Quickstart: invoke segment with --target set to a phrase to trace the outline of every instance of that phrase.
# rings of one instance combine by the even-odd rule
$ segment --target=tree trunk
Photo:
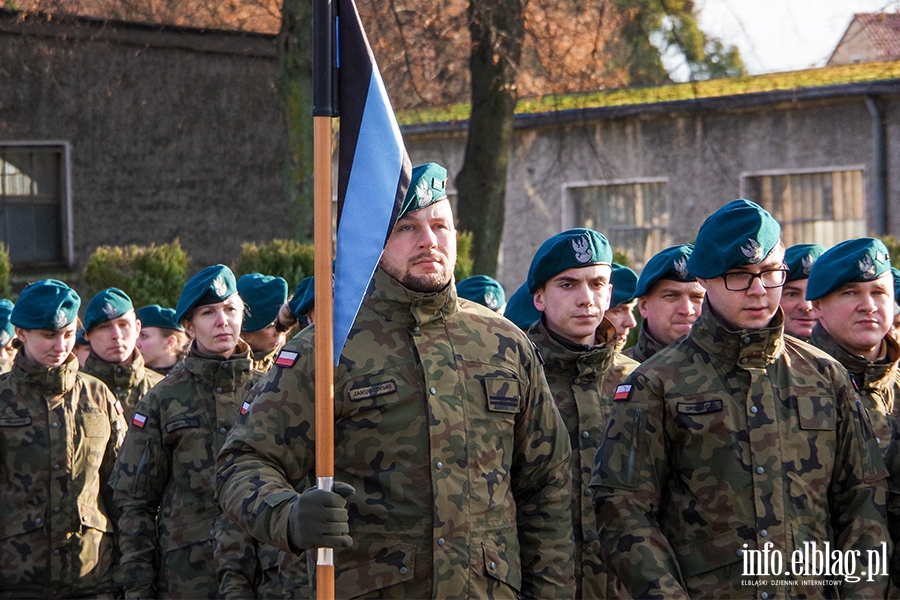
[[[473,233],[473,273],[495,277],[504,223],[507,170],[511,150],[514,112],[517,101],[516,79],[524,37],[524,10],[528,0],[470,0],[469,14],[472,45],[470,59],[472,90],[472,106],[463,166],[457,177],[459,229]]]
[[[283,0],[282,23],[278,38],[278,68],[277,85],[281,99],[287,134],[288,146],[284,168],[285,193],[290,205],[295,208],[296,238],[300,242],[313,243],[313,180],[312,55],[312,0]]]

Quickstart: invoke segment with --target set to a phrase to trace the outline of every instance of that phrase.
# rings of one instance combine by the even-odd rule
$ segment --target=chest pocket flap
[[[834,395],[820,394],[816,395],[805,395],[797,397],[798,416],[801,428],[808,430],[836,430],[835,399]]]

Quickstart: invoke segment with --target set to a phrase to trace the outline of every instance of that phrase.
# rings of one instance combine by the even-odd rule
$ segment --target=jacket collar
[[[145,376],[145,363],[140,351],[135,348],[132,353],[128,364],[115,364],[104,361],[91,350],[88,358],[85,363],[83,371],[96,377],[107,383],[116,383],[130,387],[135,385]]]
[[[708,300],[704,300],[701,315],[694,324],[688,338],[709,354],[723,361],[730,366],[747,369],[754,368],[763,369],[777,360],[784,352],[783,310],[779,307],[768,327],[757,329],[729,330],[718,318],[709,304]]]
[[[252,364],[249,347],[243,340],[239,341],[234,353],[227,359],[220,357],[212,357],[202,354],[197,350],[196,343],[192,343],[190,351],[180,364],[206,385],[218,387],[227,392],[233,390],[236,382],[243,381],[244,377],[251,369]]]
[[[387,320],[410,327],[421,326],[434,321],[445,319],[456,312],[458,307],[455,284],[453,280],[443,289],[437,292],[429,293],[413,292],[378,267],[373,276],[364,303],[367,307]]]
[[[595,345],[590,347],[572,344],[564,341],[546,327],[543,316],[529,328],[528,335],[538,347],[545,364],[584,379],[602,377],[613,366],[617,333],[611,322],[604,318],[595,331]]]
[[[845,367],[860,390],[879,390],[890,387],[896,380],[900,358],[900,345],[889,335],[884,338],[887,360],[878,362],[870,361],[861,356],[849,353],[835,341],[821,325],[817,323],[814,327],[810,339],[810,343],[829,354]]]
[[[66,393],[74,387],[78,370],[78,360],[72,352],[63,364],[57,367],[49,367],[36,363],[26,356],[24,348],[21,348],[15,357],[12,371],[13,377],[25,387],[32,388],[43,396],[56,396]]]

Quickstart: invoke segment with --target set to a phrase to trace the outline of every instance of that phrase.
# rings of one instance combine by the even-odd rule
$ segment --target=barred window
[[[585,227],[601,232],[608,238],[613,249],[625,252],[630,259],[632,268],[639,271],[652,256],[667,246],[668,209],[667,202],[667,180],[641,180],[628,182],[606,182],[567,187],[566,192],[569,213],[567,221],[574,227]]]
[[[847,169],[812,171],[793,173],[753,174],[742,176],[742,186],[745,196],[767,209],[782,226],[782,238],[786,246],[802,243],[817,243],[830,247],[842,241],[866,235],[864,171],[860,167]]]
[[[0,144],[0,240],[9,248],[10,260],[14,268],[66,264],[70,255],[68,243],[68,190],[66,174],[66,155],[67,147],[63,144]]]

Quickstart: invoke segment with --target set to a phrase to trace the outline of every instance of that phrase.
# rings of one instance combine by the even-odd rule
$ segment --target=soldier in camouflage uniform
[[[76,293],[60,281],[44,280],[26,287],[11,315],[20,348],[11,372],[0,376],[0,561],[0,598],[71,598],[93,596],[114,597],[113,569],[116,559],[111,491],[107,485],[125,429],[121,406],[100,381],[78,372],[77,358],[72,354],[80,299]]]
[[[124,407],[126,422],[130,421],[136,404],[152,387],[162,379],[161,375],[145,367],[144,360],[136,345],[142,324],[137,320],[131,299],[122,291],[116,288],[108,288],[95,295],[86,307],[84,324],[85,336],[91,347],[90,353],[81,370],[103,381]]]
[[[0,374],[10,371],[16,354],[16,350],[14,342],[15,334],[14,327],[10,321],[10,318],[14,305],[10,300],[4,299],[0,299]]]
[[[829,354],[846,368],[858,390],[864,406],[873,424],[876,437],[882,450],[886,450],[890,442],[893,425],[897,418],[900,399],[900,345],[888,335],[892,316],[893,288],[888,251],[880,240],[873,238],[860,238],[840,243],[821,255],[812,267],[806,293],[818,322],[813,329],[809,342]]]
[[[611,322],[617,331],[616,352],[620,352],[624,349],[631,331],[637,324],[633,311],[637,303],[634,293],[638,282],[638,276],[633,270],[626,266],[616,263],[612,263],[612,271],[610,277],[610,282],[612,286],[612,293],[609,310],[605,312],[605,318]]]
[[[335,548],[336,597],[427,598],[542,598],[571,597],[574,592],[568,441],[534,351],[524,334],[505,319],[473,302],[458,300],[452,278],[456,252],[452,213],[445,195],[446,170],[432,163],[415,168],[408,195],[335,370],[335,491],[305,490],[315,473],[314,388],[314,326],[303,331],[283,348],[273,370],[250,392],[248,412],[239,419],[219,456],[219,499],[224,511],[260,540],[293,552],[321,546]]]
[[[786,333],[804,341],[808,341],[816,320],[811,303],[806,298],[806,292],[809,276],[813,265],[817,258],[825,251],[824,247],[818,244],[798,244],[785,249],[785,263],[789,271],[786,282],[783,288],[780,305],[784,313],[784,328]]]
[[[689,244],[670,247],[654,255],[643,268],[634,293],[638,300],[639,313],[644,318],[636,345],[626,350],[625,355],[639,362],[647,360],[662,348],[685,336],[699,316],[705,292],[685,267],[693,249]]]
[[[215,500],[215,456],[239,412],[243,395],[261,375],[252,369],[248,346],[239,339],[243,309],[232,271],[221,264],[201,270],[184,286],[175,314],[194,339],[189,355],[138,403],[112,478],[114,499],[122,514],[119,520],[119,543],[122,554],[120,570],[126,598],[171,597],[215,598],[219,587],[213,551],[214,525],[219,513]]]
[[[244,321],[242,327],[242,338],[250,347],[255,369],[262,372],[268,372],[274,363],[275,356],[285,342],[286,329],[277,326],[277,318],[280,308],[287,300],[288,288],[287,283],[283,278],[266,276],[256,272],[241,276],[237,283],[238,291],[246,305]]]
[[[588,229],[571,229],[550,238],[540,247],[530,266],[527,283],[534,296],[534,303],[543,315],[527,331],[543,359],[546,378],[568,433],[572,452],[572,513],[575,544],[575,597],[599,599],[620,596],[614,578],[609,578],[599,552],[598,527],[589,486],[595,458],[612,404],[612,396],[616,387],[639,364],[615,351],[617,331],[604,316],[611,294],[609,283],[612,255],[608,242],[602,234]]]
[[[142,323],[136,346],[144,359],[146,367],[164,376],[171,372],[175,366],[187,353],[190,341],[182,325],[175,320],[175,311],[171,308],[164,308],[157,304],[152,304],[140,308],[135,311],[136,318]]]
[[[459,298],[473,301],[483,305],[497,313],[503,315],[506,307],[506,297],[505,292],[501,284],[493,278],[483,275],[475,275],[464,279],[457,283],[457,294]]]
[[[707,290],[706,303],[690,334],[640,365],[613,396],[615,404],[593,477],[602,546],[611,568],[636,598],[738,597],[883,597],[887,578],[882,575],[891,549],[884,520],[886,470],[865,412],[844,369],[827,354],[783,334],[783,316],[778,303],[785,272],[777,222],[757,204],[739,199],[716,211],[701,227],[688,267]],[[814,542],[818,550],[861,551],[852,564],[856,572],[876,573],[856,579],[795,572],[794,551],[812,550]],[[778,551],[784,559],[776,576],[766,577],[759,565],[762,550]],[[869,564],[869,549],[877,552],[881,565]]]

